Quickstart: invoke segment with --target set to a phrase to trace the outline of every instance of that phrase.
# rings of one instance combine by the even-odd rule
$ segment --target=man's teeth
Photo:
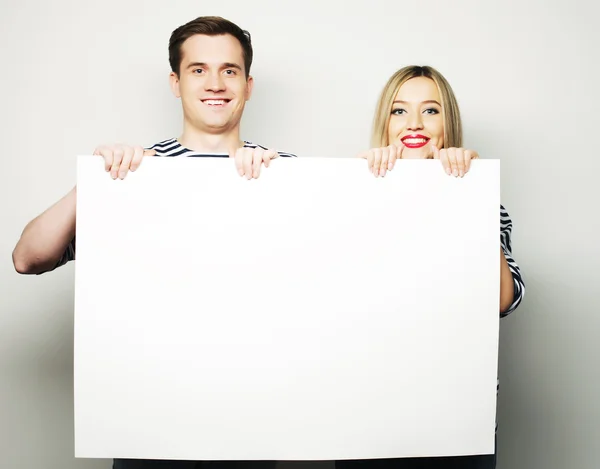
[[[204,102],[209,105],[223,105],[227,102],[224,100],[205,100]]]

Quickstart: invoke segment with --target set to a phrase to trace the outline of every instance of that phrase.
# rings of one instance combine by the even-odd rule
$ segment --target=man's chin
[[[217,122],[214,121],[210,122],[206,122],[202,123],[200,128],[204,129],[207,133],[214,134],[219,134],[228,132],[235,128],[235,123],[229,121],[225,121]]]

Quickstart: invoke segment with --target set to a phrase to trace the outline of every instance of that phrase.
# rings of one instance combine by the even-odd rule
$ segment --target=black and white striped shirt
[[[525,291],[525,285],[522,277],[520,268],[515,261],[512,255],[512,247],[511,240],[512,228],[513,224],[507,211],[501,204],[500,209],[500,243],[509,267],[513,277],[514,289],[514,298],[512,303],[506,311],[500,314],[500,317],[506,317],[518,307],[524,297]]]
[[[148,148],[156,151],[156,156],[173,157],[229,157],[229,153],[204,153],[196,152],[185,147],[180,144],[176,137],[159,142]],[[244,148],[261,148],[267,151],[267,147],[261,146],[248,141],[244,141]],[[284,157],[295,157],[297,156],[291,153],[278,151],[279,156]]]

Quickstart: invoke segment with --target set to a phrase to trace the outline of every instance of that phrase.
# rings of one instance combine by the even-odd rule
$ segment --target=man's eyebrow
[[[242,70],[241,66],[237,64],[228,62],[226,63],[221,64],[220,68],[234,68],[240,70]],[[187,69],[198,67],[207,67],[207,64],[203,62],[193,62],[189,64],[188,63]]]
[[[436,104],[440,106],[442,105],[437,101],[435,100],[427,100],[420,103],[423,104]],[[392,102],[394,103],[393,104],[399,103],[402,104],[408,104],[408,102],[406,101],[400,100],[396,100]]]
[[[206,67],[207,64],[202,62],[193,62],[189,64],[188,64],[186,68],[189,69],[189,68],[198,67]]]
[[[235,63],[224,63],[223,66],[223,68],[235,68],[239,70],[242,70],[242,67],[239,65]]]

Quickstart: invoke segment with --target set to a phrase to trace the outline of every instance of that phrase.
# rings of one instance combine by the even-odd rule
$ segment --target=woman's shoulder
[[[501,227],[503,228],[510,229],[512,226],[512,221],[508,211],[507,210],[501,203],[500,205],[500,215]]]

